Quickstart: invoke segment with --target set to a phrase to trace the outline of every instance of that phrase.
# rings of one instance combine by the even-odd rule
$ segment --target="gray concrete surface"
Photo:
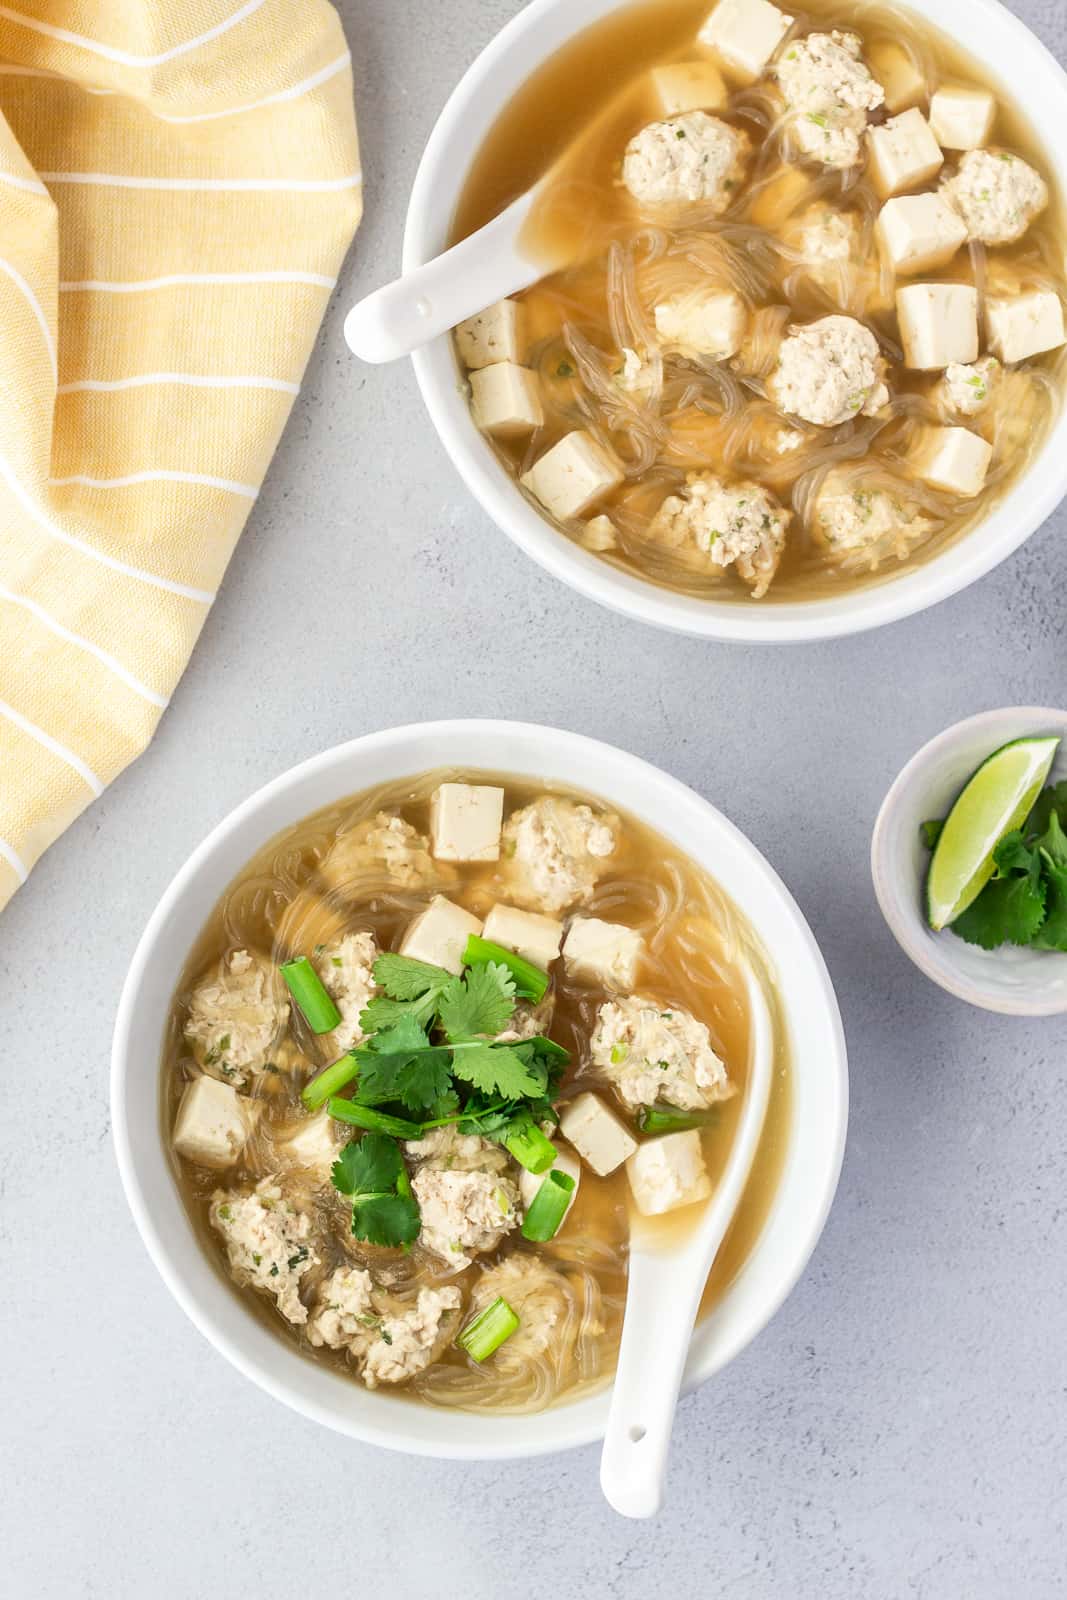
[[[509,546],[472,504],[427,427],[409,370],[357,370],[340,343],[341,315],[350,298],[394,271],[406,195],[423,141],[452,83],[520,0],[344,0],[360,95],[369,209],[286,437],[193,662],[152,749],[50,852],[0,922],[0,1592],[14,1599],[388,1594],[396,1598],[728,1596],[743,1600],[1043,1600],[1067,1593],[1064,1514],[1067,1119],[1063,1024],[985,1017],[935,990],[903,958],[880,920],[867,875],[868,832],[887,784],[915,747],[953,720],[995,704],[1063,703],[1067,509],[979,587],[926,615],[871,636],[798,651],[741,650],[653,634],[570,595]],[[660,763],[718,803],[776,863],[813,923],[838,987],[852,1050],[852,1139],[836,1207],[811,1268],[773,1325],[720,1379],[681,1407],[666,1514],[651,1528],[618,1521],[599,1500],[594,1449],[527,1465],[462,1467],[375,1453],[312,1427],[248,1386],[191,1328],[156,1276],[125,1209],[110,1145],[106,1069],[116,999],[132,947],[160,891],[200,837],[256,784],[328,744],[393,722],[452,714],[518,715],[596,734]],[[1067,22],[1063,0],[1015,0],[1015,8],[1065,58]]]

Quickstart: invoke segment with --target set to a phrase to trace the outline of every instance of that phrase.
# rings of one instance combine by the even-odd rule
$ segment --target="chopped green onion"
[[[533,1242],[546,1242],[554,1238],[562,1223],[569,1207],[575,1186],[575,1179],[564,1172],[552,1170],[548,1172],[529,1207],[521,1230],[524,1237]]]
[[[636,1123],[640,1132],[648,1134],[663,1134],[702,1128],[714,1125],[718,1120],[719,1113],[717,1107],[707,1111],[687,1111],[669,1106],[643,1106],[637,1114]]]
[[[336,1097],[329,1100],[328,1110],[331,1117],[350,1125],[404,1139],[419,1139],[423,1134],[422,1124],[380,1112],[352,1101]]]
[[[300,957],[281,966],[282,976],[294,1000],[312,1031],[317,1035],[330,1032],[338,1026],[341,1020],[341,1015],[310,961],[305,957]]]
[[[505,1134],[503,1140],[506,1149],[519,1164],[534,1174],[539,1174],[548,1170],[555,1162],[557,1153],[554,1146],[535,1124],[529,1123]]]
[[[359,1072],[359,1064],[350,1051],[320,1072],[307,1083],[301,1093],[301,1100],[308,1111],[316,1111],[329,1099],[340,1092]]]
[[[474,1361],[481,1363],[488,1359],[519,1328],[519,1318],[507,1301],[500,1296],[459,1334],[456,1342]]]
[[[536,1004],[542,1000],[549,986],[549,975],[517,954],[478,936],[470,935],[465,948],[463,958],[465,966],[481,966],[491,962],[504,966],[515,980],[517,994],[522,998],[530,999]]]

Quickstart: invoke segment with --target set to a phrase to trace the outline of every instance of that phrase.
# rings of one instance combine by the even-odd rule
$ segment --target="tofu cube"
[[[478,918],[441,896],[435,896],[428,907],[416,917],[407,929],[400,947],[400,954],[441,967],[457,976],[463,970],[463,955],[469,935],[482,933],[482,923]]]
[[[961,217],[940,195],[929,193],[890,199],[881,209],[876,226],[876,234],[881,252],[899,276],[908,276],[942,267],[949,262],[966,239],[967,229]]]
[[[1051,291],[1034,291],[1009,298],[989,297],[985,309],[990,350],[1007,364],[1021,361],[1035,355],[1061,346],[1065,341],[1063,305],[1058,295]]]
[[[493,907],[486,920],[483,931],[484,938],[516,953],[542,970],[546,970],[558,958],[563,935],[563,923],[546,915],[499,904]]]
[[[519,1173],[519,1190],[524,1207],[528,1208],[536,1196],[548,1173],[553,1171],[562,1173],[572,1178],[575,1186],[571,1193],[564,1216],[564,1220],[576,1200],[581,1178],[581,1162],[568,1153],[557,1150],[556,1158],[551,1168],[536,1175],[524,1168]]]
[[[977,359],[979,346],[976,289],[969,284],[926,284],[907,285],[896,293],[896,307],[906,365],[917,370],[943,369],[953,362],[969,364]]]
[[[706,355],[719,360],[735,355],[742,345],[748,322],[748,314],[744,301],[734,291],[712,292],[699,291],[679,294],[655,306],[654,311],[656,330],[663,348],[688,356]]]
[[[491,862],[499,860],[504,794],[503,787],[448,782],[440,784],[431,797],[430,817],[432,854],[436,859],[455,862]]]
[[[928,86],[924,73],[904,47],[891,40],[876,40],[867,47],[866,53],[870,69],[884,89],[886,108],[891,115],[921,104],[928,98]]]
[[[943,86],[936,91],[930,102],[930,123],[934,136],[943,149],[964,151],[985,146],[991,134],[996,117],[997,105],[994,95],[987,90],[957,86]]]
[[[525,353],[525,321],[523,307],[515,301],[506,298],[458,325],[455,331],[459,353],[468,370],[480,370],[501,362],[521,364]]]
[[[596,501],[623,483],[625,474],[616,457],[585,430],[569,433],[537,461],[531,470],[522,476],[521,482],[557,520],[566,521],[578,517]]]
[[[617,989],[628,989],[634,987],[638,965],[644,953],[644,938],[630,928],[593,918],[575,917],[572,922],[563,946],[563,957],[569,972],[579,978]]]
[[[543,426],[544,416],[536,373],[510,361],[502,361],[470,373],[473,418],[479,429],[499,437],[516,438]]]
[[[900,194],[927,182],[937,174],[943,164],[943,153],[921,111],[912,108],[892,118],[882,125],[868,129],[869,169],[876,191],[884,198]]]
[[[729,92],[717,67],[710,61],[702,60],[671,64],[654,69],[652,73],[653,88],[663,117],[673,117],[695,110],[720,110],[726,108]]]
[[[241,1154],[262,1113],[262,1104],[239,1094],[233,1087],[204,1074],[190,1082],[184,1091],[178,1110],[172,1145],[179,1155],[202,1166],[220,1170],[232,1166]]]
[[[637,1143],[623,1122],[593,1092],[583,1092],[565,1106],[560,1111],[560,1130],[582,1159],[597,1176],[606,1177],[631,1157],[638,1148]]]
[[[328,1176],[345,1140],[338,1133],[334,1121],[324,1109],[303,1119],[295,1131],[288,1137],[274,1139],[275,1155],[280,1162]]]
[[[932,486],[963,497],[972,497],[982,491],[992,454],[992,446],[984,439],[964,427],[931,427],[925,429],[909,460],[910,470]]]
[[[781,11],[767,0],[720,0],[698,33],[698,45],[714,52],[734,77],[748,83],[760,77],[794,21],[792,16]]]
[[[643,1141],[627,1162],[627,1174],[636,1207],[641,1214],[648,1216],[660,1215],[708,1198],[712,1188],[704,1160],[699,1133],[695,1129]]]
[[[617,531],[614,523],[607,515],[601,514],[586,523],[581,536],[581,542],[585,548],[595,552],[602,552],[615,548],[617,544]]]

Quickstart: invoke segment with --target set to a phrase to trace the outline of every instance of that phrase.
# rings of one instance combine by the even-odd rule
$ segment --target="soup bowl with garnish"
[[[802,8],[755,0],[534,0],[486,48],[452,95],[429,141],[412,194],[403,253],[409,272],[487,223],[518,195],[537,187],[520,244],[546,271],[534,286],[496,303],[415,354],[416,373],[434,425],[467,485],[501,529],[553,574],[596,601],[652,624],[713,638],[773,642],[828,637],[872,628],[924,609],[975,581],[1022,544],[1067,493],[1064,296],[1067,76],[1034,35],[997,0],[931,0],[912,8],[865,0],[808,0]]]
[[[838,1179],[847,1119],[846,1051],[832,986],[810,930],[779,878],[738,830],[693,791],[627,753],[572,734],[517,723],[446,722],[375,733],[305,762],[259,791],[224,820],[178,873],[143,934],[124,989],[114,1039],[112,1095],[116,1150],[128,1199],[148,1250],[176,1299],[214,1346],[248,1377],[302,1414],[364,1441],[414,1453],[466,1458],[533,1455],[592,1441],[604,1430],[625,1302],[630,1215],[648,1218],[667,1249],[697,1223],[727,1166],[747,1093],[756,1029],[753,992],[763,994],[773,1029],[773,1086],[757,1154],[705,1294],[685,1377],[689,1387],[708,1379],[756,1336],[796,1282],[822,1230]]]

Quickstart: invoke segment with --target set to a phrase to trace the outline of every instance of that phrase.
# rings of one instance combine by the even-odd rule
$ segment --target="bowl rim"
[[[826,599],[759,606],[685,596],[618,569],[581,548],[539,514],[521,492],[477,428],[458,390],[455,360],[447,334],[412,354],[416,379],[435,430],[464,483],[495,525],[544,569],[581,595],[615,612],[667,630],[727,642],[786,644],[841,637],[874,629],[917,614],[969,587],[1014,553],[1045,522],[1067,494],[1067,403],[1062,407],[1041,450],[1012,489],[981,523],[940,554],[867,586]],[[506,87],[516,76],[506,68],[520,56],[529,63],[517,81],[524,81],[564,42],[614,10],[622,10],[634,0],[533,0],[494,36],[461,77],[431,131],[412,187],[403,240],[402,268],[406,273],[440,253],[471,158],[506,101]],[[1067,72],[1032,30],[999,0],[925,0],[926,21],[951,34],[940,8],[967,12],[969,30],[977,37],[988,27],[1007,32],[1027,75],[1037,74],[1067,121]],[[1041,136],[1067,205],[1067,143]],[[453,145],[470,146],[472,127],[479,130],[466,160],[458,161]],[[446,219],[440,222],[442,196],[451,196]],[[551,26],[565,14],[572,20],[562,31]],[[910,10],[921,10],[916,0],[903,0]]]
[[[1060,727],[1062,739],[1067,746],[1067,709],[1036,706],[994,707],[956,722],[920,746],[897,775],[880,806],[871,837],[870,868],[876,898],[885,921],[901,949],[925,976],[950,994],[978,1008],[1002,1015],[1037,1018],[1067,1013],[1067,991],[1061,1000],[1027,999],[1024,993],[987,986],[961,972],[952,959],[952,941],[937,946],[940,959],[934,960],[928,947],[928,931],[918,908],[910,914],[896,892],[903,872],[890,836],[899,811],[943,756],[949,756],[972,736],[988,729],[991,741],[988,756],[1011,737],[1029,737],[1028,728]]]
[[[803,1235],[792,1247],[785,1268],[747,1326],[737,1329],[700,1363],[691,1355],[685,1386],[686,1393],[719,1371],[764,1330],[798,1282],[823,1232],[839,1182],[847,1132],[849,1092],[845,1035],[834,987],[814,934],[786,886],[758,848],[702,795],[653,764],[602,741],[543,725],[497,719],[452,719],[383,729],[330,748],[293,766],[254,791],[222,818],[186,859],[163,892],[137,944],[122,991],[114,1028],[110,1081],[113,1142],[123,1190],[142,1241],[171,1294],[200,1333],[248,1379],[299,1414],[363,1442],[422,1456],[470,1460],[526,1458],[585,1445],[602,1437],[608,1388],[535,1415],[540,1435],[532,1444],[502,1416],[493,1438],[472,1443],[461,1436],[470,1413],[462,1413],[448,1439],[433,1438],[407,1426],[398,1438],[387,1423],[352,1417],[297,1392],[295,1375],[303,1360],[270,1335],[273,1358],[262,1362],[242,1347],[241,1338],[256,1321],[225,1284],[227,1303],[240,1308],[239,1333],[233,1337],[186,1279],[157,1223],[141,1182],[127,1102],[135,1064],[131,1037],[141,992],[175,910],[192,891],[214,856],[271,802],[321,772],[342,769],[364,754],[425,743],[428,737],[451,739],[460,733],[488,741],[510,737],[553,741],[554,762],[561,770],[610,757],[707,821],[745,858],[746,870],[761,878],[790,937],[808,963],[807,980],[816,990],[815,1013],[823,1026],[819,1060],[831,1109],[825,1161],[814,1174],[806,1164],[800,1178],[816,1200]],[[735,1294],[770,1229],[778,1202],[776,1198],[750,1255],[718,1306]],[[385,1403],[409,1415],[437,1412],[388,1397]],[[796,1153],[795,1125],[778,1187],[783,1189]],[[157,1121],[149,1160],[167,1165]],[[421,770],[417,762],[398,764],[397,777]],[[338,782],[339,796],[359,790]]]

